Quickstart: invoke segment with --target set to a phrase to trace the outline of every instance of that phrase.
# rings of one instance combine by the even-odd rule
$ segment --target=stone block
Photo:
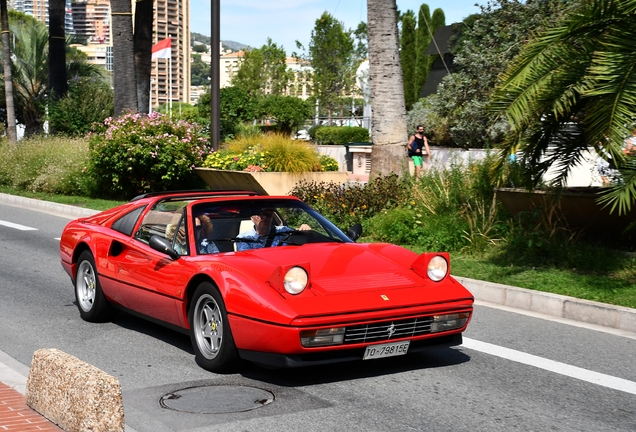
[[[57,349],[40,349],[34,353],[27,381],[25,398],[28,405],[67,432],[123,432],[125,427],[122,395],[119,381],[114,377],[91,365]]]

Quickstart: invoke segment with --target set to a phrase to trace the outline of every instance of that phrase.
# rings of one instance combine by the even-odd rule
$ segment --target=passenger
[[[211,220],[209,216],[203,214],[197,218],[197,229],[201,228],[201,234],[200,238],[197,238],[197,249],[199,254],[204,254],[219,253],[219,249],[211,238],[211,235],[213,231],[213,225]]]
[[[278,246],[284,238],[281,234],[288,233],[295,231],[293,228],[286,226],[272,226],[274,209],[267,208],[257,212],[250,217],[255,226],[249,231],[239,234],[237,238],[252,240],[249,242],[237,242],[237,251],[241,251],[266,247],[271,246]],[[303,224],[297,229],[302,231],[311,230],[311,226]]]

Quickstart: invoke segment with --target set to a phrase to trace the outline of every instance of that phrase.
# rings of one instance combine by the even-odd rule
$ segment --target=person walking
[[[415,169],[415,176],[419,177],[423,164],[424,148],[426,151],[426,157],[430,159],[430,150],[427,137],[424,134],[424,128],[421,124],[416,127],[416,133],[410,137],[407,145],[408,149],[408,156],[412,158]]]

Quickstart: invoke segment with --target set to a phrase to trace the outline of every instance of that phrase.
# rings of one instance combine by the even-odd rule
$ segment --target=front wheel
[[[219,291],[209,282],[204,282],[197,287],[194,293],[188,316],[190,327],[190,335],[197,364],[207,370],[214,372],[225,372],[232,368],[238,357],[236,348],[230,328],[224,303]]]
[[[102,291],[97,275],[95,263],[94,259],[90,251],[83,251],[79,257],[77,264],[77,271],[75,277],[75,295],[78,308],[82,319],[91,322],[102,322],[106,321],[112,317],[114,312],[111,306],[106,299]]]

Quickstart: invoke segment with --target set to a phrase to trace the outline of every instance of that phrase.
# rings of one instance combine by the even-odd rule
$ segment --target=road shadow
[[[464,353],[454,348],[432,348],[427,351],[409,354],[403,356],[367,361],[355,361],[316,366],[310,366],[298,368],[280,369],[267,369],[244,361],[242,367],[238,372],[243,377],[284,387],[298,387],[367,378],[401,373],[415,370],[432,369],[453,366],[468,362],[471,358]]]

